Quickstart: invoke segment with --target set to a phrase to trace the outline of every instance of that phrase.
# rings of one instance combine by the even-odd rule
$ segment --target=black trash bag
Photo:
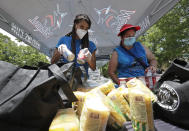
[[[171,81],[177,79],[181,82],[178,83],[182,83],[185,82],[189,80],[189,63],[188,63],[185,61],[177,59],[175,59],[170,66],[161,76],[157,83],[156,82],[155,88],[161,87],[160,86],[165,80],[169,80]]]
[[[174,60],[172,64],[165,72],[161,77],[159,81],[156,83],[155,94],[157,95],[158,99],[158,100],[154,105],[155,116],[160,118],[166,121],[181,127],[184,128],[189,129],[189,112],[188,114],[189,108],[189,65],[187,62],[176,59],[177,60]]]
[[[60,68],[56,65],[50,65],[43,69],[29,69],[29,67],[25,68],[20,68],[16,66],[6,62],[0,61],[0,130],[5,131],[47,131],[58,109],[62,108],[66,108],[70,106],[70,103],[77,100],[68,84],[67,80],[64,74],[68,69],[69,65],[64,65]],[[61,98],[60,93],[59,95],[59,90],[62,90],[64,98]]]

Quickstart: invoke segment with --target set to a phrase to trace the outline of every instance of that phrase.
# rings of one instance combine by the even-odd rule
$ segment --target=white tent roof
[[[92,21],[92,26],[89,31],[90,35],[90,39],[95,43],[98,49],[97,56],[104,55],[108,55],[112,52],[113,48],[119,44],[119,39],[117,36],[118,31],[123,24],[127,23],[139,25],[141,26],[141,30],[137,32],[137,36],[142,34],[174,6],[179,0],[107,0],[42,0],[0,0],[0,27],[18,38],[22,40],[27,44],[33,46],[50,57],[54,48],[60,38],[72,30],[73,20],[77,14],[82,13],[88,14]]]

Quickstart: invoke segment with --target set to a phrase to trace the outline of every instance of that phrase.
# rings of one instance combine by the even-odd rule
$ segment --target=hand
[[[92,60],[91,59],[92,56],[89,50],[87,49],[89,48],[85,48],[84,51],[84,57],[85,55],[84,60],[88,62]]]
[[[62,44],[58,47],[58,51],[60,54],[64,54],[62,53],[66,50],[64,49],[67,49],[67,46],[63,44]]]
[[[85,49],[81,49],[78,55],[77,62],[80,64],[84,64],[85,62],[89,62],[91,60],[91,56],[92,56],[88,49],[89,48],[83,48]]]
[[[150,66],[144,71],[147,72],[149,70],[151,70],[152,73],[156,73],[157,68],[156,67],[151,65],[152,66]]]

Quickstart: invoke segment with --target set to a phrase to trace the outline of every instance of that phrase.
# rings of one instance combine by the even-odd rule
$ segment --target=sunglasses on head
[[[89,21],[89,18],[85,15],[77,15],[79,16],[76,16],[76,19],[80,20],[78,19],[84,19],[88,21]]]

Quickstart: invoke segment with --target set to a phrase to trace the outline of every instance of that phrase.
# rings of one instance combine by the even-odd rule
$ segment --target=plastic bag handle
[[[77,99],[69,85],[69,84],[66,78],[62,72],[61,74],[61,71],[59,67],[55,64],[52,65],[47,68],[51,71],[58,81],[60,86],[68,99],[72,102],[77,101]]]

